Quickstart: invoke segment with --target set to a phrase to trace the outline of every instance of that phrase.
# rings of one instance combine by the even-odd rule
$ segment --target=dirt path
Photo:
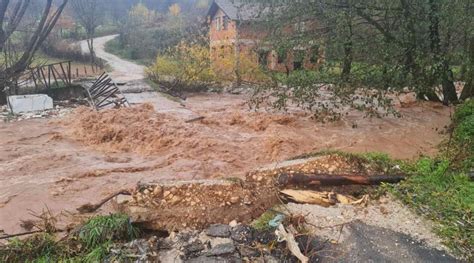
[[[104,59],[113,69],[109,74],[116,82],[126,82],[144,79],[144,73],[145,67],[120,58],[116,56],[105,51],[105,44],[109,41],[117,37],[119,35],[112,35],[96,38],[94,40],[94,46],[97,57]],[[88,51],[87,41],[80,41],[81,48],[84,52]]]
[[[176,100],[171,100],[166,96],[158,92],[154,92],[152,88],[145,82],[145,67],[123,59],[115,55],[109,53],[105,51],[105,46],[107,42],[117,37],[119,35],[112,35],[94,39],[95,50],[97,57],[101,58],[107,62],[112,69],[108,74],[109,74],[116,83],[126,83],[120,86],[119,87],[131,104],[151,103],[157,112],[170,113],[185,119],[192,119],[198,117],[195,113],[188,109],[181,103]],[[86,53],[88,49],[86,41],[80,41],[82,51]]]

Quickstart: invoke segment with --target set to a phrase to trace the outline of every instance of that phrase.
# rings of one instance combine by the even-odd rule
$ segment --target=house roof
[[[211,19],[215,14],[219,8],[232,20],[237,20],[241,21],[254,20],[258,18],[262,14],[262,10],[260,10],[259,5],[255,3],[249,3],[249,1],[237,0],[214,0],[207,14]]]

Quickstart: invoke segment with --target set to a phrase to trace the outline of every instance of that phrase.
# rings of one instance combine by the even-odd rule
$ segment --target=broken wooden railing
[[[104,73],[99,76],[99,78],[89,87],[85,87],[89,100],[90,105],[97,110],[100,110],[106,108],[112,108],[129,107],[130,105],[125,97],[115,83],[108,74]]]
[[[72,81],[71,72],[71,61],[63,61],[55,63],[44,65],[33,68],[26,71],[17,79],[15,84],[17,89],[24,87],[34,87],[36,91],[43,89],[50,89],[55,87],[59,88],[62,86],[67,85],[65,86],[71,85]]]

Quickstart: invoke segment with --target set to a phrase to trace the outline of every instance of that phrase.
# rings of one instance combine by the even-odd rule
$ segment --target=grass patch
[[[356,154],[330,150],[321,151],[299,156],[293,159],[307,158],[330,155],[340,156],[355,164],[370,167],[374,170],[388,173],[395,172],[394,167],[400,172],[407,175],[407,179],[397,185],[384,185],[377,190],[381,193],[390,192],[421,215],[435,222],[435,231],[443,240],[445,245],[451,249],[455,254],[469,261],[474,260],[474,183],[467,175],[473,171],[474,165],[474,101],[470,101],[458,106],[454,115],[451,129],[452,135],[442,146],[442,150],[438,156],[434,158],[423,157],[414,161],[402,161],[390,159],[388,155],[379,153],[370,153]]]
[[[128,216],[123,214],[114,214],[109,216],[101,216],[95,217],[91,219],[85,224],[80,229],[78,237],[82,244],[84,244],[87,248],[91,249],[96,248],[104,244],[112,241],[123,240],[130,240],[137,237],[139,233],[137,229],[132,226],[130,220]]]
[[[130,50],[126,47],[122,46],[118,38],[114,38],[106,43],[105,45],[105,49],[104,50],[109,53],[113,54],[125,60],[141,65],[145,66],[149,66],[153,63],[153,59],[136,59],[133,51]]]
[[[408,179],[398,185],[388,187],[389,191],[411,207],[415,208],[417,212],[434,221],[440,224],[434,229],[443,239],[445,244],[457,254],[473,260],[474,236],[474,182],[470,181],[465,173],[451,170],[449,161],[445,160],[435,160],[427,158],[423,158],[412,165],[409,171],[411,175]]]
[[[101,216],[93,217],[82,225],[79,230],[67,238],[58,241],[55,236],[47,233],[41,233],[22,240],[18,239],[11,240],[7,246],[0,246],[0,262],[101,262],[107,259],[111,247],[117,243],[129,241],[138,237],[139,233],[138,229],[131,224],[128,216],[123,214],[115,214],[107,216]]]
[[[257,230],[260,231],[270,230],[271,228],[269,224],[270,221],[273,220],[278,213],[272,210],[269,210],[264,213],[258,218],[254,220],[251,224],[252,227]]]
[[[0,247],[0,262],[52,262],[56,259],[61,258],[67,249],[67,248],[59,244],[55,241],[55,237],[47,233],[41,233],[25,240],[13,239],[6,248]]]
[[[470,101],[458,106],[454,115],[452,127],[452,135],[444,151],[436,158],[423,158],[402,168],[410,177],[398,185],[386,187],[391,192],[405,203],[414,208],[421,214],[438,223],[435,230],[443,239],[445,244],[458,255],[468,260],[474,260],[474,182],[468,177],[468,173],[472,172],[474,160],[474,101]]]

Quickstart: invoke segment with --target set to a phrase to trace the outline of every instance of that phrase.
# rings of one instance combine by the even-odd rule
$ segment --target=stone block
[[[36,94],[32,95],[24,95],[8,96],[8,103],[12,112],[12,113],[16,114],[28,112],[42,111],[50,109],[53,109],[53,102],[52,98],[44,94]]]

